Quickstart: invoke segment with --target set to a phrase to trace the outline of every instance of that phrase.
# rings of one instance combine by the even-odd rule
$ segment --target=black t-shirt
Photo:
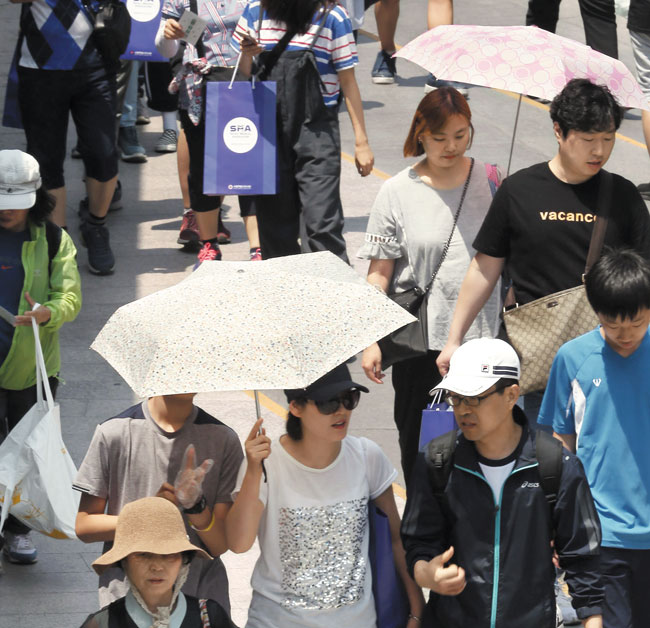
[[[650,33],[650,0],[631,0],[630,2],[628,16],[628,22],[627,26],[629,30],[639,32]]]
[[[513,282],[517,302],[523,304],[552,293],[579,285],[583,274],[592,231],[594,225],[601,172],[582,184],[567,184],[558,179],[545,161],[522,170],[505,179],[496,194],[473,244],[477,251],[495,257],[506,258],[506,268]],[[612,201],[605,238],[605,246],[627,246],[635,249],[650,261],[650,217],[646,205],[633,184],[625,178],[614,174],[612,184]]]

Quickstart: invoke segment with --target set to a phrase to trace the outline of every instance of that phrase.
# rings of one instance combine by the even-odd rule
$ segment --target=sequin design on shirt
[[[279,533],[282,568],[282,587],[285,597],[282,604],[287,608],[310,610],[324,610],[333,609],[358,602],[363,597],[367,560],[361,551],[368,518],[367,499],[356,499],[325,506],[313,507],[281,508],[279,515]]]

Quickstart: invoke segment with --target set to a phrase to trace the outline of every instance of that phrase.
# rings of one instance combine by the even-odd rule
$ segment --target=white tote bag
[[[1,531],[9,513],[32,529],[52,537],[62,539],[76,539],[74,529],[80,494],[71,488],[76,474],[76,468],[63,442],[61,433],[59,405],[54,402],[48,379],[36,322],[32,320],[36,351],[37,402],[10,432],[0,447],[0,504],[2,511],[0,526]],[[45,400],[42,396],[45,388]]]

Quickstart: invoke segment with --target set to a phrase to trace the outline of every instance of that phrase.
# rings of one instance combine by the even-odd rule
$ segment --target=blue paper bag
[[[404,587],[395,567],[388,518],[385,513],[370,502],[369,507],[369,556],[372,575],[372,587],[377,617],[376,628],[404,628],[408,620],[410,606]]]
[[[243,195],[276,194],[276,83],[268,81],[254,83],[237,81],[232,83],[215,81],[206,84],[206,113],[204,183],[204,193],[210,195],[223,195],[234,194]]]
[[[138,60],[156,62],[168,62],[167,58],[163,56],[157,51],[154,40],[160,24],[160,19],[163,3],[158,0],[126,0],[127,8],[132,19],[130,39],[125,52],[121,58],[128,60]]]
[[[426,407],[422,412],[422,419],[419,440],[419,450],[422,450],[425,445],[433,439],[452,430],[456,430],[457,426],[452,408],[442,400],[442,395],[441,393],[435,397],[433,402]]]

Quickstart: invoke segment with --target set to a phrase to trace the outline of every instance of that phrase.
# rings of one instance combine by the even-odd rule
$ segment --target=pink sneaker
[[[177,243],[185,246],[191,244],[198,243],[200,239],[200,236],[194,212],[190,210],[184,213]]]
[[[222,258],[222,254],[220,249],[217,244],[216,247],[210,242],[206,242],[201,249],[198,254],[196,263],[194,266],[193,270],[196,270],[201,263],[205,261],[220,261]]]
[[[260,247],[253,249],[250,250],[250,261],[262,261],[262,255]]]

